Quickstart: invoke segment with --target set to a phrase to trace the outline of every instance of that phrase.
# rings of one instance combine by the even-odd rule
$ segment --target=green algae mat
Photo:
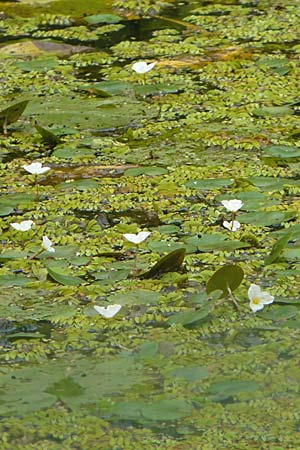
[[[91,2],[63,0],[26,0],[1,3],[0,24],[0,289],[0,448],[4,450],[137,450],[220,450],[283,450],[300,448],[300,387],[298,342],[300,337],[300,197],[300,76],[300,4],[298,0],[222,0],[218,1],[95,0]]]

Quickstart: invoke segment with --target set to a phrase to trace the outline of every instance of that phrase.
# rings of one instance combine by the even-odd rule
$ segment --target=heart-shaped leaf
[[[240,266],[236,265],[226,265],[217,270],[212,276],[207,283],[206,290],[208,294],[216,290],[219,290],[223,292],[222,297],[224,297],[231,292],[233,292],[241,283],[244,277],[244,271]]]

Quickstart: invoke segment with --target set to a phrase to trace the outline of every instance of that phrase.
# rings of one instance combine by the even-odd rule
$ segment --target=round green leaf
[[[212,276],[208,282],[206,286],[206,290],[208,294],[216,290],[219,290],[223,292],[222,296],[226,296],[229,292],[229,291],[233,292],[241,283],[244,277],[244,273],[243,269],[239,266],[235,265],[227,265],[222,267],[215,272]]]

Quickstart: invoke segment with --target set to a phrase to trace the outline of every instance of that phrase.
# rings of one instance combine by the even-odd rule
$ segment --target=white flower
[[[39,175],[44,173],[51,169],[49,168],[51,167],[42,167],[42,164],[39,162],[35,163],[31,163],[30,165],[26,165],[22,166],[26,171],[34,175]]]
[[[118,304],[114,304],[112,305],[108,305],[107,307],[103,307],[95,305],[94,304],[94,309],[101,315],[106,318],[111,318],[115,316],[120,310],[122,307],[122,306]]]
[[[156,64],[156,62],[155,62],[148,64],[144,61],[140,61],[142,62],[137,62],[132,65],[132,68],[135,72],[139,74],[143,74],[149,72]]]
[[[15,230],[20,231],[26,231],[30,230],[32,226],[35,223],[31,220],[26,220],[19,223],[12,223],[10,224]]]
[[[43,236],[42,239],[42,246],[46,251],[51,252],[55,252],[55,247],[54,249],[52,241],[47,237],[47,236]]]
[[[250,309],[254,312],[256,312],[264,308],[264,305],[270,304],[274,301],[274,297],[269,294],[269,293],[261,291],[261,288],[257,285],[252,283],[248,291],[248,296],[250,300]]]
[[[233,231],[237,231],[240,228],[241,224],[236,220],[228,222],[229,221],[223,221],[223,226],[229,230],[235,232]]]
[[[142,231],[136,234],[128,233],[123,234],[123,237],[129,241],[135,244],[138,244],[144,241],[151,233],[149,232],[144,232]]]
[[[232,212],[236,212],[237,211],[242,207],[244,203],[241,200],[235,199],[231,200],[225,200],[221,201],[222,205],[228,210]]]

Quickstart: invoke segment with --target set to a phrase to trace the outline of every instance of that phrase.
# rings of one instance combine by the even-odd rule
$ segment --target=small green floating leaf
[[[278,240],[273,246],[270,253],[265,259],[264,263],[267,265],[271,264],[278,259],[279,256],[281,252],[287,245],[292,235],[292,232],[289,232]]]
[[[218,178],[214,179],[205,179],[191,180],[185,183],[185,186],[193,189],[204,190],[210,190],[219,189],[219,188],[232,185],[234,183],[234,179],[226,178]]]
[[[31,59],[33,60],[21,61],[17,61],[15,64],[18,68],[25,72],[37,71],[40,72],[45,72],[49,70],[53,69],[58,66],[60,62],[58,58],[52,57],[40,57],[42,58]]]
[[[164,256],[160,259],[158,261],[149,271],[139,276],[141,279],[145,279],[154,278],[158,277],[164,273],[175,271],[179,269],[183,262],[186,253],[185,248],[181,248],[173,251]]]
[[[163,241],[153,241],[148,244],[148,248],[152,251],[160,253],[163,253],[173,251],[178,249],[183,248],[185,249],[187,253],[194,253],[197,249],[197,247],[190,244],[186,244],[181,242]]]
[[[150,166],[146,166],[144,167],[143,167],[127,169],[124,173],[125,176],[138,176],[142,175],[155,176],[167,174],[168,172],[167,170],[161,167]]]
[[[265,156],[284,159],[295,158],[299,158],[300,156],[300,148],[296,147],[281,145],[273,145],[271,146],[265,147],[263,150]]]
[[[174,324],[181,324],[182,326],[190,328],[198,326],[203,320],[207,318],[213,309],[213,305],[212,305],[208,303],[199,309],[196,309],[190,310],[186,312],[181,312],[174,315],[169,318],[167,322],[171,325]]]
[[[0,129],[5,132],[6,132],[6,126],[17,121],[24,111],[29,102],[29,100],[25,100],[14,104],[7,108],[1,111],[0,112]]]
[[[156,83],[158,84],[144,85],[140,85],[135,87],[135,91],[137,95],[144,96],[164,95],[169,94],[174,94],[180,92],[178,91],[182,91],[185,86],[183,83],[172,84],[166,83]]]
[[[151,360],[156,357],[158,350],[158,344],[155,342],[147,341],[143,343],[142,343],[139,348],[136,354],[135,355],[135,361],[144,362],[148,362],[146,361]]]
[[[294,114],[294,109],[289,106],[283,105],[285,106],[275,106],[269,107],[265,106],[261,108],[259,108],[253,111],[253,115],[259,117],[269,117],[267,116],[275,117],[279,117],[287,115],[291,115]]]
[[[142,416],[147,419],[153,421],[174,421],[191,414],[193,410],[193,406],[182,399],[165,399],[149,404],[145,404],[141,409]]]
[[[4,287],[17,286],[23,286],[35,280],[34,278],[31,278],[20,275],[0,275],[0,286]]]
[[[227,381],[222,381],[214,383],[207,389],[206,393],[211,395],[214,401],[221,401],[226,399],[246,392],[250,393],[260,389],[260,385],[256,382],[251,380],[247,381],[237,380],[225,380]]]
[[[208,294],[216,290],[219,290],[223,292],[222,297],[226,296],[229,292],[233,292],[241,283],[244,277],[244,271],[240,266],[236,265],[226,265],[217,270],[208,281],[206,286],[206,290]]]
[[[296,298],[277,297],[276,296],[275,301],[276,303],[289,304],[300,304],[300,297]]]
[[[76,382],[70,377],[66,377],[58,381],[47,387],[48,388],[44,391],[46,392],[53,395],[62,400],[67,397],[76,397],[84,394],[85,389]]]
[[[288,248],[283,250],[283,256],[285,259],[299,261],[300,259],[300,247],[298,246],[299,247]]]
[[[285,306],[273,305],[270,309],[256,313],[256,315],[262,318],[274,321],[282,321],[287,320],[297,315],[298,313],[298,308],[294,306],[290,305]]]
[[[2,217],[10,215],[13,211],[14,210],[13,208],[8,206],[4,206],[0,205],[0,217]]]
[[[184,367],[175,369],[168,373],[168,376],[185,379],[187,381],[191,382],[201,380],[206,378],[209,377],[209,373],[207,369],[203,367],[197,366],[191,366],[189,367]]]
[[[103,24],[101,23],[112,24],[118,23],[124,19],[120,16],[113,14],[94,14],[96,15],[91,15],[84,17],[84,20],[88,23],[92,25]]]
[[[293,211],[263,211],[259,212],[253,211],[254,212],[244,213],[240,214],[238,218],[241,223],[257,225],[258,226],[273,226],[292,219],[297,216],[297,212]]]
[[[82,278],[66,275],[61,274],[49,268],[47,268],[49,276],[55,281],[63,285],[72,286],[76,286],[80,285],[84,283],[84,281]]]
[[[246,248],[251,245],[248,243],[236,240],[230,240],[225,236],[221,234],[215,234],[204,234],[199,238],[195,236],[190,237],[185,239],[185,242],[189,245],[196,245],[200,252],[209,252],[215,250],[221,250],[225,251],[226,250],[230,251],[241,248]]]
[[[133,85],[127,82],[121,81],[104,81],[100,82],[94,83],[82,86],[83,89],[89,92],[96,94],[101,97],[105,98],[107,97],[111,97],[115,95],[123,95],[127,93],[125,92],[133,91]]]
[[[16,250],[9,250],[2,252],[0,255],[0,259],[14,259],[25,258],[28,256],[28,252],[24,251]]]

